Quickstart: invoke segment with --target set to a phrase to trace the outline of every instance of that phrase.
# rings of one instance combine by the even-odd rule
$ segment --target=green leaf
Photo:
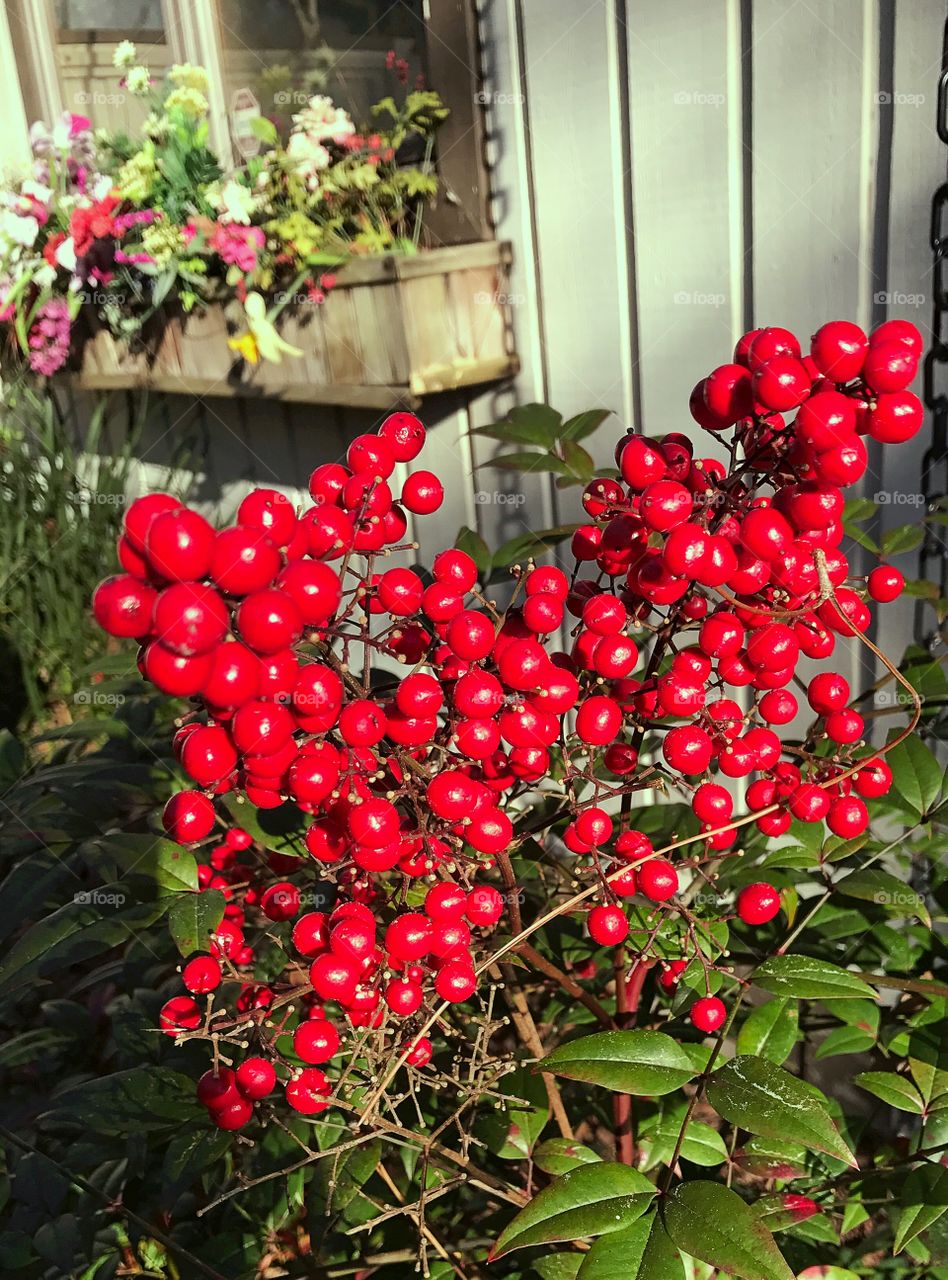
[[[475,1130],[477,1136],[492,1153],[503,1159],[521,1160],[528,1157],[549,1118],[549,1098],[543,1079],[525,1068],[520,1067],[502,1080],[499,1090],[508,1100],[505,1109],[501,1104],[484,1114]]]
[[[814,1058],[821,1061],[832,1057],[866,1052],[875,1045],[875,1036],[858,1026],[847,1025],[834,1028],[829,1032],[816,1049]]]
[[[932,752],[917,736],[913,735],[887,753],[886,760],[893,772],[893,792],[908,805],[911,811],[921,818],[941,795],[943,772]]]
[[[737,1039],[737,1054],[762,1057],[779,1066],[785,1061],[798,1040],[798,1007],[788,999],[773,999],[753,1009],[740,1028]]]
[[[83,847],[83,853],[91,849],[93,858],[113,860],[121,869],[124,875],[142,875],[153,881],[158,887],[170,892],[196,892],[198,888],[197,861],[192,853],[169,840],[159,839],[147,834],[121,833],[116,835],[103,837]]]
[[[561,454],[572,475],[579,481],[586,484],[595,476],[596,469],[594,460],[589,453],[578,444],[570,440],[566,440],[561,443]]]
[[[677,1107],[643,1123],[639,1133],[639,1148],[643,1158],[638,1166],[646,1172],[660,1164],[668,1164],[674,1154],[685,1115],[685,1107]],[[728,1154],[722,1138],[718,1131],[706,1123],[692,1120],[687,1125],[679,1153],[684,1159],[701,1167],[715,1167],[727,1160]]]
[[[920,525],[904,525],[888,530],[882,537],[882,552],[885,557],[889,557],[901,554],[917,549],[921,544],[924,538],[924,531]]]
[[[194,1081],[189,1077],[166,1068],[149,1064],[90,1080],[68,1088],[53,1097],[51,1109],[43,1119],[53,1129],[66,1122],[98,1134],[126,1136],[133,1133],[175,1129],[187,1124],[201,1129],[206,1125],[204,1110],[194,1097]]]
[[[182,956],[188,956],[197,951],[208,951],[210,934],[216,930],[222,919],[226,903],[224,896],[219,890],[205,890],[204,892],[186,894],[176,899],[169,913],[169,930]]]
[[[873,500],[866,497],[858,497],[845,502],[843,517],[843,523],[864,521],[874,516],[877,509],[876,504]]]
[[[545,1141],[538,1146],[534,1153],[534,1164],[542,1171],[551,1175],[558,1175],[584,1164],[599,1162],[602,1158],[588,1147],[571,1140],[560,1138],[553,1138]]]
[[[492,558],[491,553],[485,541],[474,531],[463,525],[457,535],[454,543],[455,547],[469,555],[474,562],[482,579],[486,579],[489,575],[492,567]]]
[[[561,1252],[536,1261],[533,1265],[533,1269],[542,1280],[575,1280],[583,1261],[583,1254]]]
[[[570,537],[580,525],[568,525],[522,534],[502,545],[493,557],[494,567],[506,567],[539,554]]]
[[[74,899],[28,929],[11,948],[0,968],[0,992],[21,986],[29,975],[48,976],[60,969],[128,942],[129,938],[156,921],[164,912],[164,906],[148,903],[122,908],[128,896],[125,886],[119,884],[81,891]]]
[[[550,472],[559,475],[570,475],[570,470],[564,462],[548,452],[517,451],[507,454],[503,454],[479,464],[477,469],[488,468],[538,474]]]
[[[489,1256],[491,1260],[515,1249],[533,1245],[576,1240],[621,1229],[642,1215],[656,1192],[656,1187],[637,1171],[621,1164],[601,1162],[582,1166],[563,1175],[543,1190],[521,1210],[502,1232]]]
[[[793,1280],[793,1276],[771,1234],[737,1193],[718,1183],[696,1181],[678,1185],[664,1202],[664,1223],[671,1240],[682,1251],[729,1275],[745,1280]]]
[[[593,434],[612,413],[612,410],[598,409],[585,411],[570,418],[562,424],[558,432],[558,439],[577,441]]]
[[[261,116],[249,120],[249,126],[251,133],[265,143],[271,146],[277,146],[279,137],[276,127],[270,119]]]
[[[549,406],[537,403],[516,407],[501,422],[473,429],[471,434],[511,443],[532,444],[552,449],[561,431],[562,419],[560,414]]]
[[[862,979],[833,964],[806,956],[784,955],[770,958],[757,968],[753,976],[753,983],[774,994],[799,999],[816,999],[822,1001],[843,998],[862,998],[875,999],[875,993]]]
[[[871,1071],[858,1074],[854,1078],[856,1084],[896,1109],[920,1115],[926,1110],[922,1097],[910,1080],[893,1072],[880,1072]]]
[[[578,1280],[684,1280],[684,1269],[678,1250],[669,1238],[660,1214],[656,1213],[643,1218],[628,1228],[602,1237],[595,1242],[583,1261],[578,1274]]]
[[[829,1115],[825,1098],[819,1090],[762,1058],[744,1056],[733,1059],[710,1077],[707,1086],[708,1102],[726,1119],[735,1125],[767,1138],[800,1142],[809,1149],[824,1152],[856,1168],[856,1161]]]
[[[903,916],[914,915],[923,923],[930,927],[931,919],[923,898],[903,880],[889,873],[873,868],[853,872],[834,883],[834,890],[845,896],[873,902],[894,915]]]
[[[540,1065],[543,1071],[624,1093],[641,1096],[662,1096],[678,1089],[697,1074],[688,1056],[673,1038],[663,1033],[645,1030],[599,1032],[558,1046]]]
[[[942,1217],[948,1208],[948,1168],[939,1163],[923,1165],[913,1170],[905,1180],[901,1198],[902,1206],[895,1235],[893,1250],[897,1253],[921,1233]]]

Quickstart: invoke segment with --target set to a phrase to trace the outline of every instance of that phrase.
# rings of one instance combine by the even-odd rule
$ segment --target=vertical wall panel
[[[633,214],[637,295],[637,360],[642,391],[643,429],[654,434],[688,427],[687,398],[693,383],[726,358],[741,330],[743,281],[740,20],[738,0],[708,5],[705,0],[680,0],[673,4],[636,3],[629,7],[628,26]]]
[[[920,328],[928,345],[931,339],[932,255],[928,239],[931,201],[934,190],[945,181],[947,150],[936,134],[936,86],[940,69],[941,34],[946,15],[945,0],[914,0],[912,7],[895,4],[891,189],[888,208],[888,271],[885,283],[887,316],[906,318]],[[921,457],[929,442],[930,424],[928,420],[919,436],[905,446],[883,450],[880,497],[888,500],[880,509],[880,532],[919,518]],[[909,608],[886,611],[879,644],[898,659],[912,638],[914,618]],[[898,558],[895,563],[909,578],[915,574],[914,554]],[[934,626],[934,613],[926,611],[927,625]],[[921,395],[921,377],[912,389]],[[939,389],[947,389],[943,379]]]
[[[626,177],[617,161],[623,150],[623,125],[617,58],[618,35],[613,1],[555,5],[546,0],[522,0],[525,70],[535,198],[536,249],[545,320],[545,344],[551,402],[565,414],[597,406],[614,409],[626,423],[631,417],[632,383],[627,238],[624,211]],[[598,454],[604,462],[611,452],[605,439],[598,441]]]

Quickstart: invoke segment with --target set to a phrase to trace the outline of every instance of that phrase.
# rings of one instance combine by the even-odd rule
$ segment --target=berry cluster
[[[800,659],[829,660],[838,640],[867,630],[871,602],[897,598],[903,578],[887,565],[856,579],[842,550],[843,488],[861,479],[868,462],[865,436],[888,444],[909,438],[921,425],[921,404],[906,388],[916,372],[922,341],[912,325],[889,321],[869,336],[841,320],[820,328],[806,357],[791,332],[756,329],[692,393],[691,415],[727,449],[729,463],[698,456],[685,434],[651,438],[629,430],[616,445],[617,473],[591,481],[581,497],[588,520],[572,537],[572,568],[516,566],[508,606],[484,598],[473,559],[457,548],[440,552],[428,571],[387,564],[407,543],[407,516],[433,513],[444,495],[435,475],[414,469],[393,496],[395,471],[417,458],[426,434],[416,417],[398,412],[310,477],[311,506],[300,513],[276,490],[256,489],[240,505],[235,526],[220,532],[168,494],[151,494],[130,505],[117,553],[125,572],[100,584],[94,614],[107,633],[139,640],[141,673],[166,694],[193,700],[173,742],[182,769],[195,785],[170,799],[162,820],[171,839],[201,851],[200,884],[223,892],[228,905],[208,949],[182,969],[186,991],[164,1005],[161,1026],[174,1037],[199,1036],[258,1050],[235,1067],[216,1062],[197,1090],[218,1126],[239,1129],[280,1080],[290,1108],[313,1115],[330,1104],[329,1066],[354,1028],[366,1028],[415,1068],[430,1060],[433,1009],[470,998],[487,963],[485,939],[504,914],[505,896],[482,877],[498,870],[506,893],[518,892],[509,854],[519,841],[515,826],[543,787],[559,796],[545,824],[554,848],[589,885],[588,933],[596,945],[617,946],[631,932],[625,901],[637,895],[658,921],[679,910],[682,872],[714,884],[714,866],[733,851],[742,825],[726,780],[744,779],[751,818],[765,836],[780,836],[796,817],[849,839],[867,827],[866,799],[886,793],[892,773],[863,742],[864,726],[844,677],[822,670],[800,683]],[[634,826],[633,793],[657,786],[684,791],[700,827],[687,861],[671,860]],[[268,851],[228,819],[227,793],[263,810],[291,802],[309,818],[299,858]],[[717,1031],[727,1015],[697,949],[661,966],[658,985],[671,994],[694,959],[701,959],[708,990],[689,1010],[700,1031]],[[715,914],[765,928],[782,909],[776,888],[754,882]],[[287,925],[282,978],[255,983],[250,926],[271,937]],[[796,680],[815,717],[799,746],[787,746],[776,731],[799,714]],[[335,887],[335,908],[305,911],[314,862]],[[276,1044],[291,1032],[292,1056]]]

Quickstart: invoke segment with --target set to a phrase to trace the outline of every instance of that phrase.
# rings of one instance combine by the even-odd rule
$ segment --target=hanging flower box
[[[395,254],[364,259],[341,268],[334,287],[320,306],[309,304],[304,294],[287,304],[276,323],[280,336],[303,355],[284,354],[280,362],[247,360],[230,344],[242,322],[242,310],[218,305],[184,316],[169,308],[144,334],[135,348],[115,338],[107,328],[99,327],[78,343],[72,380],[84,390],[138,386],[197,396],[267,396],[291,401],[382,408],[416,405],[424,395],[490,382],[513,375],[520,366],[511,346],[508,270],[511,250],[506,243],[484,242],[423,251],[413,255]]]
[[[124,91],[151,106],[138,138],[93,131],[90,120],[68,113],[50,129],[33,126],[33,173],[0,196],[0,329],[5,361],[43,376],[68,376],[86,390],[138,386],[198,396],[243,395],[380,408],[415,404],[424,395],[497,380],[516,372],[508,304],[509,246],[489,242],[433,248],[423,215],[441,192],[434,161],[437,131],[448,113],[437,93],[401,81],[362,128],[328,98],[317,94],[304,100],[284,134],[268,116],[250,122],[260,151],[234,168],[209,148],[207,72],[187,64],[170,66],[165,84],[158,87],[132,44],[124,40],[114,55]]]

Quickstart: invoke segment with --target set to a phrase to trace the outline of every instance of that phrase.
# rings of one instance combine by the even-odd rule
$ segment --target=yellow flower
[[[280,337],[273,322],[268,318],[266,303],[262,295],[256,292],[252,292],[247,295],[245,303],[245,312],[250,331],[259,356],[274,363],[281,363],[283,355],[302,356],[302,350],[288,343]]]
[[[175,89],[167,97],[164,104],[164,109],[167,114],[176,109],[180,109],[185,115],[198,119],[206,115],[208,111],[208,102],[205,96],[195,88],[186,85]]]
[[[228,346],[251,364],[257,365],[259,359],[259,350],[255,338],[251,332],[246,332],[236,337],[228,339]]]
[[[208,72],[203,67],[188,63],[172,65],[168,73],[169,79],[176,85],[193,90],[203,95],[207,93],[209,86]]]

